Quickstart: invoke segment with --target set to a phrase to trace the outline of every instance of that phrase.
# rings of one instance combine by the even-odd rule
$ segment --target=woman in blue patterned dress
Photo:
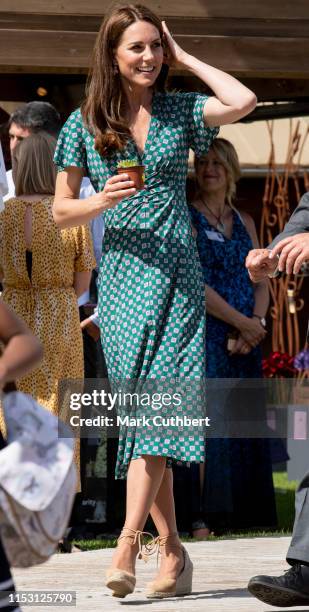
[[[177,533],[170,465],[171,459],[200,462],[204,460],[203,427],[175,425],[169,418],[173,416],[194,416],[202,414],[205,315],[201,272],[192,235],[185,191],[188,152],[190,146],[200,155],[206,153],[217,131],[215,126],[234,121],[251,111],[256,103],[255,95],[232,77],[190,56],[175,43],[167,28],[152,11],[141,5],[127,5],[113,10],[104,20],[97,39],[85,104],[71,115],[61,133],[55,158],[59,171],[54,209],[55,220],[61,227],[83,223],[104,212],[106,226],[99,280],[99,311],[102,341],[110,380],[114,390],[122,390],[119,381],[126,381],[135,396],[135,404],[122,406],[118,395],[117,413],[143,418],[146,408],[138,404],[143,391],[165,384],[173,397],[178,383],[187,391],[172,406],[167,392],[161,402],[151,403],[146,416],[166,417],[162,426],[131,421],[128,427],[120,426],[116,477],[127,477],[127,503],[125,524],[108,575],[107,586],[113,589],[114,595],[122,597],[135,590],[135,563],[145,522],[150,512],[159,533],[157,541],[162,553],[159,574],[148,590],[148,596],[163,597],[190,592],[192,583],[192,565]],[[212,97],[192,93],[167,94],[163,89],[167,67],[164,63],[164,46],[169,65],[188,70],[213,90]],[[126,174],[117,175],[117,165],[121,159],[138,160],[145,170],[145,188],[139,192]],[[77,199],[80,182],[86,173],[98,193],[82,202]]]
[[[263,390],[253,381],[262,377],[262,359],[260,343],[265,338],[265,318],[269,301],[267,281],[253,285],[245,267],[247,252],[258,244],[254,221],[247,213],[240,213],[232,206],[236,191],[235,183],[241,175],[237,154],[232,144],[223,138],[216,138],[206,156],[197,156],[195,162],[197,193],[190,210],[205,282],[207,322],[206,345],[206,372],[208,383],[207,413],[215,425],[219,437],[221,425],[224,438],[216,437],[207,440],[207,459],[202,477],[201,516],[194,517],[193,534],[198,536],[207,535],[208,527],[218,529],[272,526],[276,525],[276,516],[269,440],[258,437],[256,418],[262,426],[265,415],[265,403]],[[243,418],[250,423],[247,434],[239,434]],[[206,522],[204,534],[201,530],[203,526],[198,517]],[[246,384],[239,383],[238,379],[246,379]],[[263,494],[263,506],[258,502]]]

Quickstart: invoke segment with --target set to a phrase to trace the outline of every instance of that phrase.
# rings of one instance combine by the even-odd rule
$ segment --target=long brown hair
[[[24,195],[47,194],[55,194],[56,168],[53,162],[53,157],[57,142],[55,138],[46,132],[38,132],[27,137],[20,141],[14,150],[12,158],[13,177],[15,185],[15,192],[17,196]]]
[[[130,131],[124,116],[125,97],[121,84],[119,73],[115,73],[114,64],[114,54],[123,33],[129,26],[138,21],[147,21],[156,27],[163,43],[164,37],[161,21],[158,16],[145,6],[128,4],[113,7],[110,13],[105,17],[96,40],[91,66],[86,87],[86,98],[81,107],[83,120],[86,126],[95,135],[95,147],[102,156],[110,155],[113,151],[123,149],[130,135]],[[167,75],[167,66],[163,63],[161,71],[155,83],[155,90],[164,91],[164,86]]]

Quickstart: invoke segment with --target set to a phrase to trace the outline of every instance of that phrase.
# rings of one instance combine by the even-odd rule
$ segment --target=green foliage
[[[128,168],[133,167],[140,166],[140,164],[138,160],[134,159],[135,160],[121,160],[117,165],[118,168]]]
[[[82,551],[86,551],[97,550],[107,548],[112,548],[116,547],[117,543],[117,538],[113,539],[107,538],[107,539],[85,540],[77,540],[72,542],[77,545]]]
[[[295,502],[295,492],[298,485],[298,481],[288,481],[287,474],[286,472],[275,472],[273,475],[276,497],[276,502],[278,521],[279,528],[291,532],[293,527],[295,511],[294,512]]]
[[[298,486],[298,481],[289,481],[287,476],[287,472],[274,472],[273,475],[273,479],[275,490],[289,490],[295,492]]]

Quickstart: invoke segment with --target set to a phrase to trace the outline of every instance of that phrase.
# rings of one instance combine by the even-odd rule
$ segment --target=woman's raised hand
[[[103,210],[107,209],[112,208],[118,204],[122,199],[129,197],[133,195],[137,192],[134,181],[130,180],[129,176],[126,174],[122,174],[118,175],[115,175],[109,178],[106,182],[103,190],[100,194],[102,198],[102,206]]]
[[[165,44],[166,49],[165,50],[166,54],[164,58],[165,63],[166,63],[171,67],[180,67],[183,65],[184,59],[187,54],[175,41],[172,36],[167,26],[165,21],[162,21],[162,26],[163,28],[165,41],[166,45]]]

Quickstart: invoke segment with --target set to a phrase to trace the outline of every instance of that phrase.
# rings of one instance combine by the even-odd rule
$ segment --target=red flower
[[[289,378],[294,376],[298,373],[294,365],[294,358],[287,353],[282,353],[275,351],[270,354],[270,356],[262,361],[262,368],[264,377],[272,378],[275,377],[287,377]]]

